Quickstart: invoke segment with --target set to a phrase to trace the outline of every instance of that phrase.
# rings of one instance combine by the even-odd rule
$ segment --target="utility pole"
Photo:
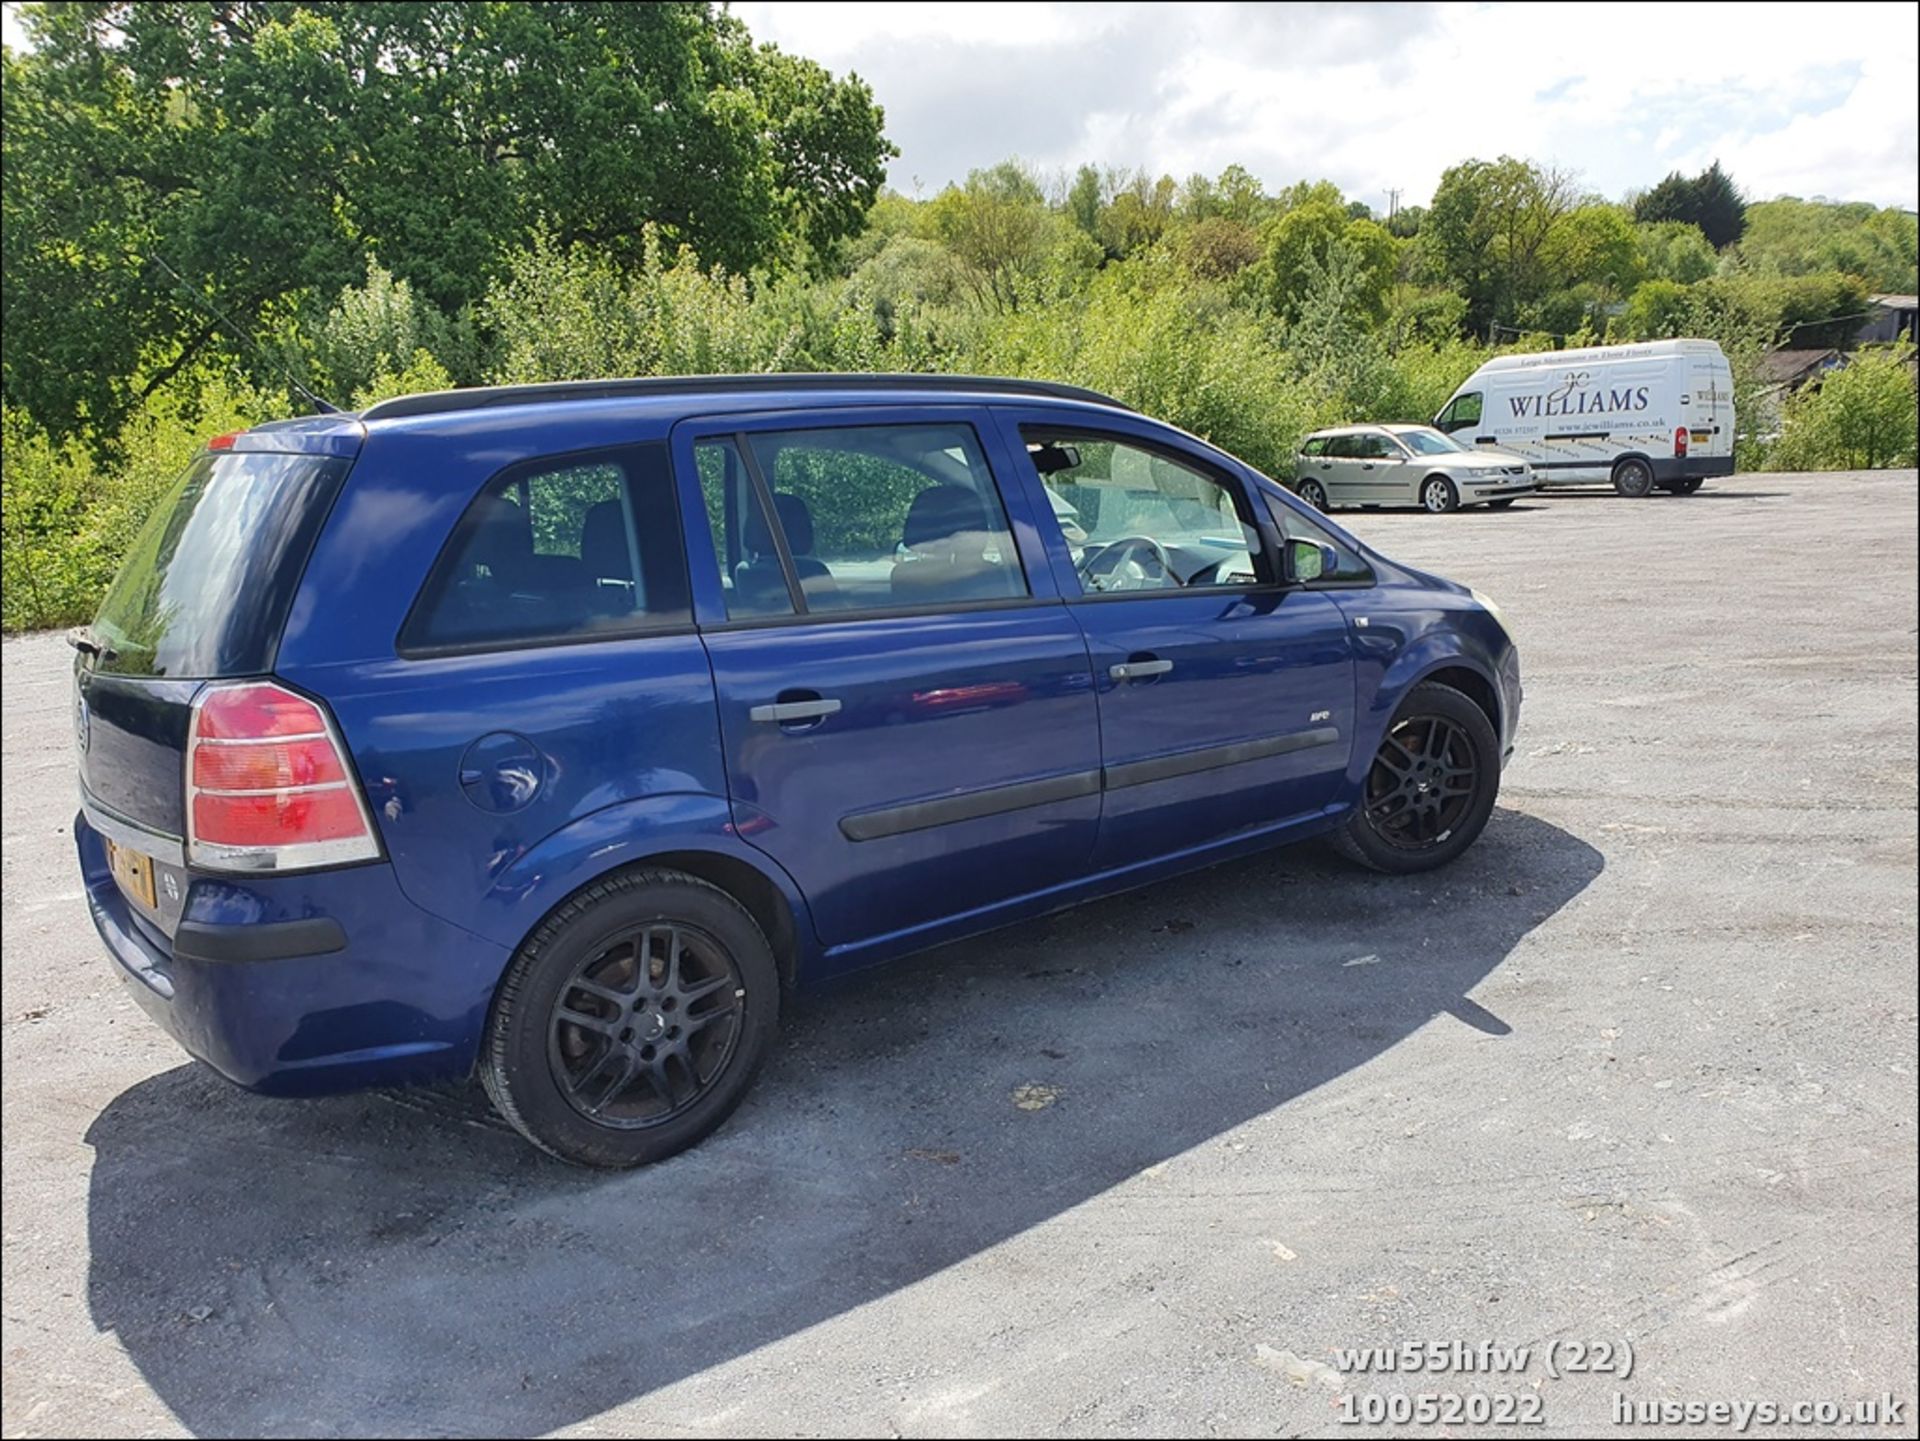
[[[1402,193],[1400,189],[1390,189],[1386,192],[1389,199],[1389,213],[1388,217],[1389,223],[1397,215],[1398,205],[1398,197]]]

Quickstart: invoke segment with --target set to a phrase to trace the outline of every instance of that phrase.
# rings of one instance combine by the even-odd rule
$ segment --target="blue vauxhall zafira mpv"
[[[1390,562],[1230,455],[1099,394],[1060,385],[962,376],[794,375],[612,381],[423,394],[215,438],[156,511],[91,626],[74,633],[79,860],[94,922],[137,1001],[191,1053],[243,1087],[289,1095],[478,1076],[503,1116],[537,1145],[576,1163],[629,1167],[685,1149],[730,1115],[770,1049],[784,990],[1248,852],[1325,833],[1358,861],[1388,872],[1420,872],[1458,857],[1488,821],[1522,701],[1515,647],[1493,605],[1464,587]]]

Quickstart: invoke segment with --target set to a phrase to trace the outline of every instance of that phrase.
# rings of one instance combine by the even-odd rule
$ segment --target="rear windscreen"
[[[95,669],[130,675],[211,678],[260,673],[270,669],[277,640],[312,543],[350,461],[302,454],[230,452],[201,455],[155,509],[111,586],[92,630],[102,647]]]

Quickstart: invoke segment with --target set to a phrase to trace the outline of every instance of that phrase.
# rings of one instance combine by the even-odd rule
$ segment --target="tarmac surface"
[[[1453,869],[1411,881],[1362,874],[1316,845],[1229,865],[916,959],[795,1007],[760,1085],[731,1123],[696,1151],[641,1173],[589,1175],[543,1159],[459,1090],[285,1102],[246,1096],[192,1063],[134,1007],[90,928],[73,859],[68,653],[56,636],[4,644],[4,1389],[5,1435],[575,1434],[1513,1434],[1495,1417],[1539,1414],[1532,1435],[1607,1432],[1621,1403],[1903,1400],[1905,1421],[1829,1434],[1913,1434],[1916,1382],[1916,474],[1904,473],[1739,476],[1687,498],[1559,494],[1494,514],[1346,513],[1340,518],[1387,552],[1490,592],[1521,644],[1528,704],[1498,810],[1481,843]],[[1340,1349],[1460,1342],[1474,1371],[1342,1372]],[[1481,1344],[1531,1348],[1523,1368],[1495,1373]]]

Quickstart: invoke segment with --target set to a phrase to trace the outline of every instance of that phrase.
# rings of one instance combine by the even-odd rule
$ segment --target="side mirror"
[[[1286,540],[1282,551],[1283,579],[1290,584],[1310,582],[1332,574],[1338,569],[1338,555],[1332,546],[1306,539],[1295,538]]]

